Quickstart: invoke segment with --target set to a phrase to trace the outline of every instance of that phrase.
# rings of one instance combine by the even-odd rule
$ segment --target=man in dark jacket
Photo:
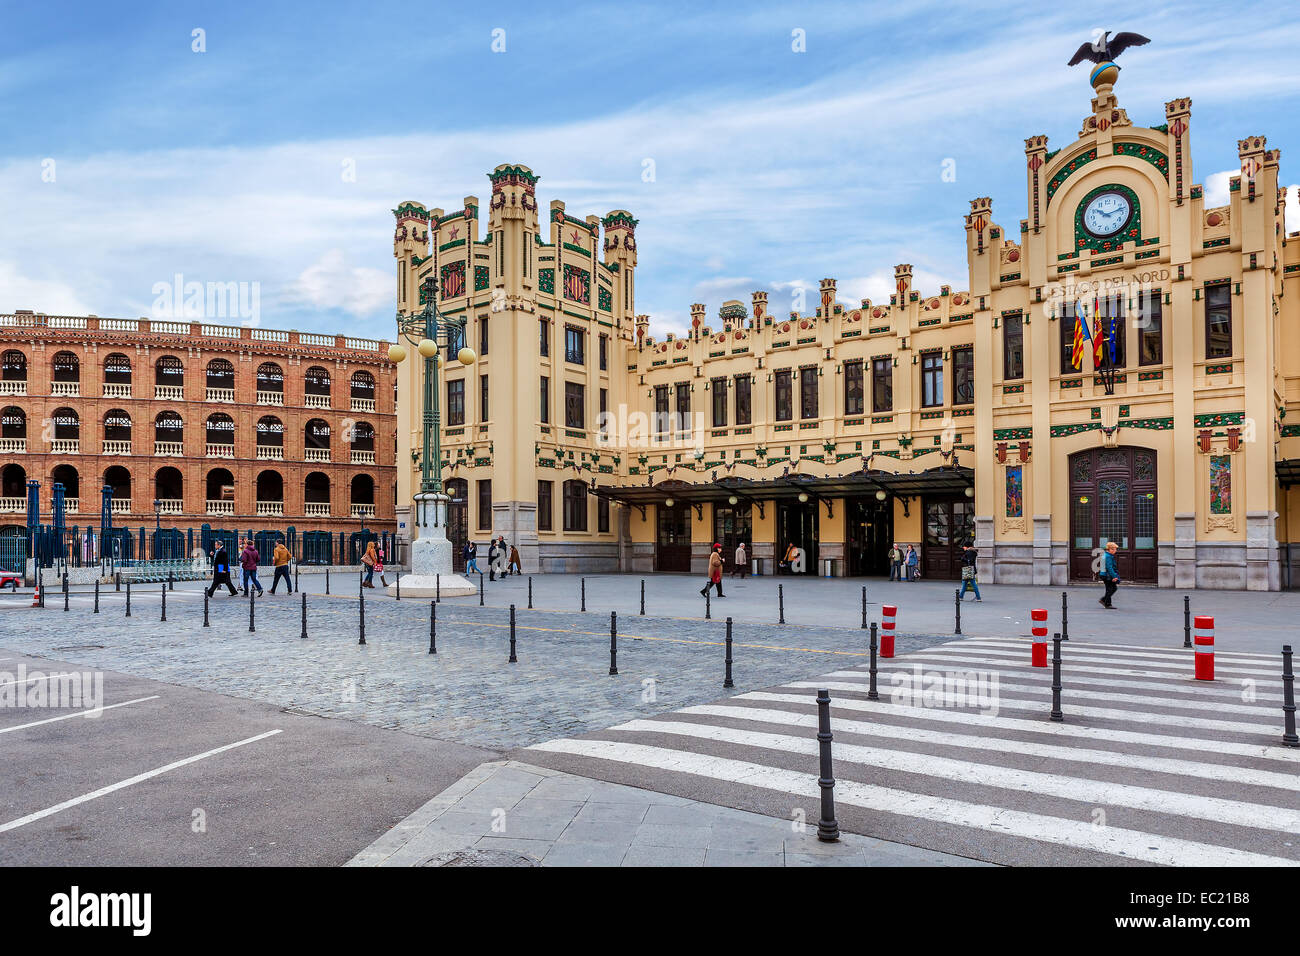
[[[1103,565],[1099,575],[1105,586],[1104,596],[1098,600],[1106,609],[1115,609],[1112,603],[1112,599],[1120,582],[1117,561],[1115,556],[1118,549],[1117,543],[1112,541],[1107,544],[1103,559]]]
[[[498,541],[494,538],[490,540],[488,555],[489,573],[489,580],[494,581],[497,568]]]
[[[959,593],[959,600],[963,600],[966,591],[973,588],[976,601],[982,603],[982,598],[978,587],[976,565],[979,551],[972,545],[964,544],[961,562],[961,568],[962,586]]]
[[[242,578],[243,592],[246,596],[249,592],[250,583],[256,590],[260,598],[264,592],[257,576],[257,570],[260,556],[252,540],[247,540],[239,558],[243,573]]]
[[[231,596],[236,595],[237,591],[231,580],[229,556],[224,544],[218,543],[215,547],[213,554],[213,576],[212,583],[207,592],[209,598],[213,596],[217,588],[223,585],[228,588]]]

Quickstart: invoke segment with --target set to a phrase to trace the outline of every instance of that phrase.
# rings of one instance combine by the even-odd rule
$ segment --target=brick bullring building
[[[311,531],[393,531],[395,469],[393,367],[386,357],[388,343],[367,339],[192,322],[47,315],[19,312],[0,316],[0,532],[17,535],[28,510],[28,481],[38,481],[43,521],[52,513],[54,483],[64,485],[66,525],[100,526],[103,487],[112,487],[111,511],[114,526],[217,527]]]

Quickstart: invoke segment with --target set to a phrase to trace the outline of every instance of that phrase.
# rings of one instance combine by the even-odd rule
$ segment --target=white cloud
[[[1284,214],[1286,231],[1291,232],[1300,230],[1300,184],[1292,184],[1288,189]]]
[[[320,308],[337,308],[359,318],[368,317],[395,301],[394,276],[374,268],[349,265],[343,250],[333,248],[301,272],[289,293],[289,298]]]
[[[17,264],[11,261],[0,260],[0,312],[7,313],[22,309],[53,315],[84,315],[95,312],[71,286],[60,280],[49,278],[34,278],[21,273]]]
[[[1241,175],[1240,167],[1232,169],[1213,173],[1206,177],[1204,184],[1204,208],[1210,208],[1228,205],[1230,201],[1230,178]]]

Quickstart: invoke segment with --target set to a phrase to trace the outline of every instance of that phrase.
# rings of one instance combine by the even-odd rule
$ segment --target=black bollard
[[[299,579],[299,572],[300,562],[295,561],[294,568],[294,590],[300,590]]]
[[[532,579],[530,575],[528,578],[528,587],[527,591],[528,600],[527,609],[533,609]]]
[[[67,579],[65,575],[64,580],[63,594],[64,598],[64,610],[66,613],[69,609],[69,590],[67,584]]]
[[[435,574],[435,601],[440,603],[440,574]]]
[[[1294,678],[1292,660],[1292,646],[1288,644],[1282,647],[1284,703],[1283,701],[1284,724],[1283,744],[1290,747],[1300,746],[1300,739],[1297,735],[1295,714],[1296,708],[1294,697]]]
[[[121,575],[120,571],[115,573],[115,591],[120,592],[121,590]]]
[[[131,582],[128,578],[126,591],[125,612],[126,617],[131,617],[131,607],[130,603],[131,593]]]
[[[779,615],[778,624],[784,624],[784,613],[783,590],[783,585],[778,585],[778,599]]]
[[[618,675],[617,660],[617,611],[611,611],[610,633],[611,637],[610,650],[610,662],[609,675]]]
[[[400,601],[401,598],[400,593],[400,570],[396,572],[396,600]]]
[[[160,622],[166,622],[166,597],[168,588],[165,583],[162,588],[161,601],[161,613]]]
[[[326,594],[329,595],[330,593],[330,570],[327,566],[325,569],[325,574]]]
[[[954,604],[955,618],[955,624],[954,635],[961,635],[961,588],[955,589],[955,600]]]
[[[1052,709],[1050,713],[1050,719],[1055,722],[1063,722],[1063,714],[1061,708],[1061,656],[1060,652],[1061,634],[1055,633],[1053,639],[1053,672],[1052,695]]]
[[[300,639],[308,639],[307,624],[307,603],[305,594],[299,591],[301,603],[301,626]]]
[[[480,601],[480,607],[484,606],[483,576],[481,571],[479,572],[479,586],[478,586]]]
[[[203,627],[209,627],[209,594],[205,589],[204,594],[204,612]]]
[[[94,583],[94,604],[93,613],[98,614],[99,612],[99,581],[97,578]]]
[[[869,687],[867,696],[869,700],[878,700],[879,696],[877,688],[877,651],[878,647],[877,638],[877,622],[872,622],[870,628],[870,642]]]
[[[725,644],[725,674],[723,688],[734,688],[732,672],[733,658],[733,622],[731,617],[727,617],[726,621]]]
[[[364,593],[359,593],[359,645],[366,645],[365,632]]]
[[[510,607],[509,630],[510,654],[508,662],[513,663],[517,663],[516,648],[515,609],[515,605],[511,604]]]
[[[174,591],[174,576],[173,572],[169,569],[168,576],[167,589],[170,591]]]
[[[255,632],[255,592],[253,588],[249,588],[249,633]]]
[[[1062,617],[1061,621],[1062,629],[1062,640],[1069,640],[1068,633],[1068,592],[1062,591]]]
[[[867,629],[868,625],[867,614],[867,595],[866,586],[862,586],[861,616],[861,629]]]
[[[704,595],[706,599],[706,620],[711,619],[711,590],[706,590]]]
[[[429,654],[436,654],[436,601],[430,601],[430,641]]]
[[[585,598],[585,577],[580,579],[581,585],[581,602],[580,611],[584,612],[586,611]]]
[[[829,690],[820,688],[817,692],[818,720],[819,730],[817,736],[820,754],[820,772],[818,784],[821,789],[821,818],[818,823],[817,834],[819,840],[825,842],[836,842],[839,838],[839,828],[835,818],[834,795],[835,782],[832,773],[830,702]]]
[[[1184,648],[1192,648],[1191,629],[1190,596],[1184,595]]]
[[[644,579],[641,579],[640,586],[640,616],[645,616],[645,583]]]

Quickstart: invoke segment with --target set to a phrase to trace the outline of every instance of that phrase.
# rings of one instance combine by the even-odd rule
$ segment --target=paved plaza
[[[303,640],[300,595],[256,598],[249,631],[249,599],[218,596],[209,602],[207,629],[199,584],[177,584],[162,618],[162,585],[132,587],[130,619],[123,590],[88,591],[48,592],[44,609],[31,609],[30,592],[0,598],[0,669],[86,670],[104,675],[104,714],[92,722],[67,711],[6,709],[0,716],[0,741],[17,781],[0,818],[0,860],[7,862],[207,862],[384,865],[901,865],[1153,863],[1295,865],[1300,812],[1294,780],[1298,751],[1281,746],[1280,642],[1289,639],[1294,596],[1191,591],[1193,610],[1217,616],[1218,673],[1214,684],[1193,682],[1191,652],[1182,647],[1182,592],[1121,590],[1122,611],[1103,611],[1088,588],[1068,588],[1070,641],[1064,646],[1064,722],[1050,723],[1050,669],[1030,668],[1024,607],[1047,606],[1058,630],[1061,589],[986,588],[984,602],[962,606],[962,636],[956,639],[949,583],[868,583],[868,621],[878,621],[883,601],[899,606],[898,658],[879,661],[880,701],[868,698],[868,633],[862,629],[861,582],[761,578],[723,583],[728,596],[705,607],[695,577],[646,576],[646,616],[639,615],[641,577],[593,576],[575,576],[535,576],[530,611],[526,577],[485,583],[485,594],[437,604],[436,654],[430,654],[430,602],[365,591],[365,646],[356,581],[305,576],[308,637]],[[840,844],[820,847],[813,834],[818,814],[815,690],[831,692]],[[969,672],[997,683],[962,701],[898,697],[921,674]],[[726,616],[732,616],[734,688],[724,688]],[[618,611],[617,674],[610,674],[610,610]],[[202,835],[188,829],[196,809],[213,823]],[[783,586],[785,625],[778,624],[777,586]],[[517,662],[509,662],[512,602]]]

